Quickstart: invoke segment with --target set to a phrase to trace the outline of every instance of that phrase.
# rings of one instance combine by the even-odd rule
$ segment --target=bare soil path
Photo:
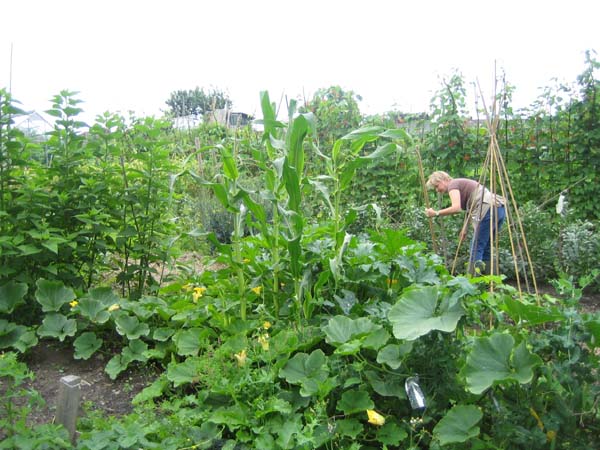
[[[138,367],[123,373],[114,381],[103,371],[110,357],[98,354],[87,360],[78,360],[73,358],[73,349],[66,345],[52,341],[41,341],[35,348],[31,350],[24,362],[35,375],[34,380],[28,383],[28,387],[35,389],[44,399],[46,403],[44,407],[33,412],[30,417],[32,424],[39,423],[48,423],[54,420],[60,380],[63,376],[72,375],[78,376],[83,380],[81,391],[82,415],[86,408],[101,410],[108,416],[128,414],[132,409],[131,402],[134,396],[153,381],[156,375],[156,369],[148,370]]]

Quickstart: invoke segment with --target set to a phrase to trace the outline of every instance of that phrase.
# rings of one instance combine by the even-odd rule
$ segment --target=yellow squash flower
[[[263,324],[263,328],[266,330],[270,329],[272,325],[269,321],[265,321]]]
[[[72,308],[73,308],[78,305],[78,301],[74,300],[69,303],[71,307]]]
[[[236,360],[239,367],[241,367],[245,365],[247,356],[246,350],[242,350],[241,352],[234,354],[234,356]]]
[[[193,302],[196,303],[198,302],[199,298],[201,298],[206,290],[206,288],[204,287],[195,287],[193,290],[193,295],[192,293],[193,298]]]
[[[108,308],[109,313],[110,312],[112,312],[120,309],[120,306],[116,303],[112,305]]]
[[[251,288],[251,291],[255,293],[256,295],[260,295],[262,290],[262,286],[257,286],[253,288]]]
[[[381,426],[385,424],[385,418],[374,410],[367,410],[368,420],[368,422],[372,424],[377,426]]]
[[[268,351],[269,349],[269,335],[267,334],[263,334],[265,335],[259,335],[258,340],[264,351]]]

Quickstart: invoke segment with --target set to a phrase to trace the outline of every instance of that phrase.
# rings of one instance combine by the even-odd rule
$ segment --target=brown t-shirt
[[[448,185],[448,193],[452,190],[458,190],[460,194],[460,204],[462,210],[467,210],[467,205],[469,200],[479,184],[478,182],[470,179],[461,178],[457,178],[451,180]]]

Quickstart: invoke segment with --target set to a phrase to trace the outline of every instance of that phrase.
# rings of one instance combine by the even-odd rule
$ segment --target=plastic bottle
[[[424,411],[426,407],[425,397],[420,386],[418,382],[419,380],[417,376],[412,377],[408,377],[405,381],[405,390],[412,408],[414,410],[420,411]]]

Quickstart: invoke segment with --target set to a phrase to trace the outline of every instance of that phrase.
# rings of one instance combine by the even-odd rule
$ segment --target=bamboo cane
[[[421,182],[424,199],[425,204],[426,208],[430,208],[429,198],[427,194],[427,190],[423,168],[421,155],[417,145],[415,151],[417,158],[418,165]],[[432,241],[432,246],[435,253],[438,253],[437,241],[434,230],[433,224],[433,220],[430,216],[428,219],[429,225]]]
[[[537,283],[522,224],[511,185],[507,170],[503,160],[495,134],[499,120],[499,116],[496,111],[496,96],[494,96],[494,103],[491,118],[482,95],[483,103],[487,118],[488,129],[490,133],[490,148],[499,177],[502,193],[508,199],[507,190],[510,197],[510,202],[514,207],[516,219],[516,225],[518,226],[523,243],[523,247],[529,267],[535,292],[536,297],[538,297]],[[507,226],[509,233],[513,258],[519,293],[522,299],[522,294],[520,285],[519,272],[517,265],[517,256],[515,251],[513,239],[511,231],[511,216],[507,204]],[[519,244],[519,251],[522,260],[526,259],[522,257],[522,250]],[[527,277],[525,277],[526,284],[528,284]]]

